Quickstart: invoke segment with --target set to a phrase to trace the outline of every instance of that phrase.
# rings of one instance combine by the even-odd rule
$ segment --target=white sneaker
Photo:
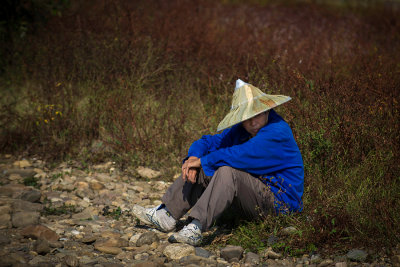
[[[173,234],[169,237],[168,241],[172,243],[185,243],[193,246],[197,246],[201,244],[202,240],[202,235],[201,230],[196,224],[192,223],[191,223],[187,225],[184,228],[178,232]]]
[[[154,208],[151,208],[147,209],[143,207],[138,205],[134,205],[131,210],[134,215],[143,223],[154,227],[163,232],[169,232],[174,230],[176,225],[176,220],[171,216],[169,212],[165,210],[163,211],[159,210],[161,205]]]

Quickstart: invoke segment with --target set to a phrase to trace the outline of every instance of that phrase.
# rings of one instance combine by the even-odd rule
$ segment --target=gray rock
[[[222,249],[221,250],[221,257],[225,259],[225,260],[229,262],[235,258],[239,260],[242,258],[244,250],[242,247],[238,246],[228,246]]]
[[[211,252],[200,247],[195,247],[195,255],[198,256],[205,258],[209,258],[211,256]]]
[[[347,256],[348,259],[352,261],[363,262],[365,261],[368,255],[365,251],[357,249],[353,249],[348,252],[346,256]]]
[[[28,191],[22,194],[21,199],[26,201],[33,202],[39,202],[39,201],[41,197],[41,192],[37,190],[30,190],[32,191]]]
[[[23,212],[18,212],[13,214],[12,217],[12,225],[17,228],[21,228],[30,225],[38,224],[40,215],[40,213],[39,212],[21,211]]]
[[[246,264],[251,266],[255,265],[259,265],[260,261],[260,257],[259,255],[252,252],[248,252],[245,256],[245,262]]]
[[[150,245],[151,244],[154,242],[158,242],[159,240],[159,238],[156,233],[152,232],[146,232],[141,235],[140,236],[136,242],[136,246],[140,247],[146,244]]]

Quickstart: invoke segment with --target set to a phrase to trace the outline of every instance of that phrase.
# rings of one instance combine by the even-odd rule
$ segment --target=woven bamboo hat
[[[217,131],[221,131],[234,125],[240,123],[257,115],[265,111],[269,110],[292,99],[288,96],[280,95],[269,95],[264,93],[256,87],[250,84],[246,83],[239,79],[236,82],[235,90],[233,96],[231,110],[220,123],[218,126]]]

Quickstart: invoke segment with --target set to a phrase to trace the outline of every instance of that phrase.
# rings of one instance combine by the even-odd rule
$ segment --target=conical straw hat
[[[236,82],[235,90],[233,96],[231,110],[220,123],[218,126],[217,131],[221,131],[234,125],[240,123],[257,115],[265,111],[269,110],[292,99],[288,96],[280,95],[268,95],[264,93],[256,87],[250,84],[246,83],[239,79]]]

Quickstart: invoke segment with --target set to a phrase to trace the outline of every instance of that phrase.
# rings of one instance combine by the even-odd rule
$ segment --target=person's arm
[[[232,138],[234,136],[238,137],[238,131],[237,127],[233,127],[226,130],[221,133],[213,135],[205,135],[200,139],[192,143],[190,147],[188,152],[188,156],[183,160],[182,169],[182,178],[184,181],[188,181],[195,184],[197,174],[199,169],[201,166],[200,156],[201,157],[208,154],[213,151],[217,150],[223,146],[231,145],[233,141]]]
[[[288,125],[281,125],[277,127],[265,127],[254,137],[248,141],[242,144],[219,149],[201,157],[201,163],[206,175],[213,172],[222,166],[229,166],[257,175],[262,175],[275,172],[284,168],[296,166],[302,163],[300,153],[292,135],[291,131]]]

